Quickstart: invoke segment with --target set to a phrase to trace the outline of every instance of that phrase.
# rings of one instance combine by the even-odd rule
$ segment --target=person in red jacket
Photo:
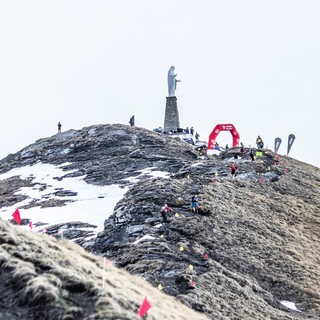
[[[231,172],[233,179],[235,176],[235,175],[237,168],[235,164],[233,164],[231,168]]]
[[[167,219],[167,213],[169,212],[173,212],[173,209],[166,204],[161,208],[160,212],[162,216],[163,221],[164,223],[168,223],[169,221]]]

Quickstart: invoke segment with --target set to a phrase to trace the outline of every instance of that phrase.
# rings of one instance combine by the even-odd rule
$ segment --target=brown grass
[[[138,309],[146,295],[152,306],[148,313],[148,319],[201,319],[205,319],[205,317],[188,308],[173,298],[162,293],[139,277],[130,275],[126,272],[109,265],[106,270],[104,288],[102,288],[103,273],[102,268],[102,258],[90,254],[77,245],[67,241],[59,241],[47,235],[39,235],[8,223],[0,219],[1,244],[0,249],[1,281],[0,293],[2,297],[0,312],[1,318],[10,315],[10,319],[139,319]]]

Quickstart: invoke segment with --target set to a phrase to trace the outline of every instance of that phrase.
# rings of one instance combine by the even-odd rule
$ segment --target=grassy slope
[[[205,319],[205,317],[190,309],[173,298],[162,293],[157,289],[152,287],[142,279],[112,266],[107,266],[105,276],[105,286],[102,290],[102,259],[89,254],[80,247],[68,241],[59,241],[47,235],[39,235],[32,232],[10,224],[0,219],[0,293],[1,297],[0,308],[0,319],[7,319],[139,319],[138,310],[143,299],[146,295],[152,306],[148,313],[148,319]]]
[[[147,203],[163,202],[166,198],[179,214],[179,218],[171,217],[172,221],[165,229],[163,239],[157,234],[152,234],[152,229],[147,224],[145,232],[155,236],[157,241],[147,241],[126,248],[126,252],[117,253],[117,263],[132,273],[147,275],[151,283],[164,282],[166,293],[175,294],[176,282],[165,274],[172,270],[178,274],[182,288],[190,279],[187,268],[186,273],[180,272],[190,264],[194,266],[193,278],[197,286],[192,290],[180,290],[179,299],[194,309],[203,311],[213,319],[287,319],[320,319],[320,197],[320,170],[312,166],[284,157],[276,168],[270,168],[284,173],[278,182],[260,181],[260,175],[254,175],[249,179],[246,174],[240,177],[246,166],[259,172],[263,166],[260,162],[239,162],[239,175],[235,180],[228,176],[212,175],[218,168],[227,166],[229,162],[211,161],[201,162],[190,171],[186,170],[185,177],[175,180],[157,180],[144,182],[138,191],[138,186],[130,192],[135,201],[135,205],[138,209]],[[174,205],[182,198],[190,199],[190,187],[200,188],[199,197],[201,207],[207,215],[195,215],[188,213],[188,205]],[[282,300],[293,301],[301,312],[291,311],[280,304]],[[122,203],[124,212],[131,210],[130,198],[127,194],[127,200]],[[203,261],[202,256],[204,252],[209,252],[209,260]],[[181,243],[185,249],[181,254],[178,249]],[[136,220],[141,210],[137,210]]]

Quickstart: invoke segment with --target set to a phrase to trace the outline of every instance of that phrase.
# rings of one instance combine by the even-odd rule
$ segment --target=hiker
[[[250,153],[250,156],[251,160],[254,161],[254,148],[251,148],[250,151],[249,155]]]
[[[235,175],[237,168],[235,164],[233,164],[231,168],[231,172],[233,179],[235,176]]]
[[[168,223],[169,221],[167,219],[167,213],[169,212],[173,212],[173,209],[166,204],[163,204],[165,205],[161,208],[160,212],[162,216],[163,221],[164,223]]]
[[[196,141],[197,143],[199,140],[200,135],[199,135],[197,131],[195,135]]]
[[[129,124],[132,126],[136,125],[135,124],[135,116],[134,115],[132,116],[131,117],[129,121]]]
[[[241,141],[240,153],[240,157],[243,158],[244,156],[244,146],[242,142]]]
[[[188,126],[185,130],[185,133],[188,134],[189,134],[189,130]]]
[[[58,125],[58,133],[61,133],[61,128],[62,126],[60,122],[59,121],[57,127]]]
[[[220,147],[218,142],[215,142],[214,150],[215,148],[215,150],[219,150],[220,152]]]
[[[198,199],[197,195],[193,195],[191,201],[191,208],[192,212],[197,213],[198,211],[199,206],[198,205]]]
[[[260,136],[258,134],[258,138],[256,140],[256,144],[258,149],[262,149],[264,147],[264,143]]]
[[[190,129],[190,133],[193,137],[194,133],[194,128],[192,126]]]
[[[225,149],[226,150],[230,149],[229,148],[228,144],[226,144]]]

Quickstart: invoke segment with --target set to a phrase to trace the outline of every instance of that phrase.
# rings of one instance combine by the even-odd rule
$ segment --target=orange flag
[[[139,316],[142,317],[144,316],[151,307],[151,305],[147,299],[147,297],[145,297],[140,307],[139,312]]]
[[[18,209],[16,209],[16,210],[12,215],[17,224],[21,224],[21,220],[20,213]]]

